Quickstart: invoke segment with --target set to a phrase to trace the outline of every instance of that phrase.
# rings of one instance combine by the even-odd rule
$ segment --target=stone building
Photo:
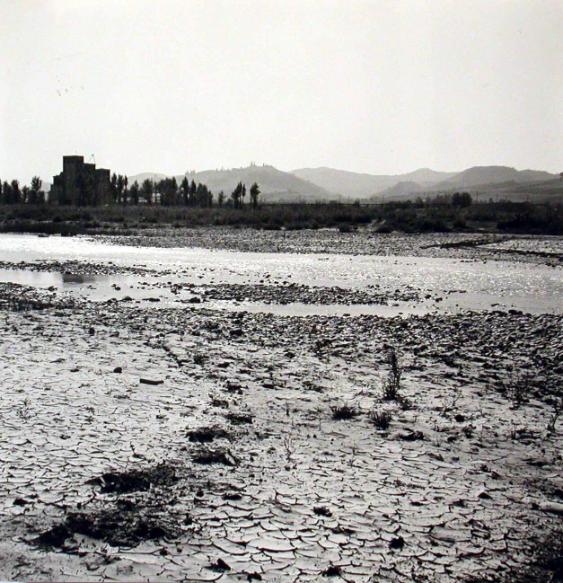
[[[110,177],[110,170],[104,169],[96,169],[95,164],[85,163],[83,156],[63,156],[63,172],[53,177],[53,182],[50,193],[49,200],[59,204],[67,204],[79,206],[94,206],[108,204],[112,201]]]

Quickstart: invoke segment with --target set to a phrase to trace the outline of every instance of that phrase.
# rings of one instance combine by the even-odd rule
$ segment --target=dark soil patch
[[[179,534],[179,529],[170,521],[148,511],[135,512],[119,511],[109,509],[96,513],[72,513],[68,515],[65,524],[73,532],[88,536],[115,545],[134,546],[145,540],[154,540],[174,537]]]
[[[249,414],[233,413],[229,413],[224,416],[234,425],[253,424],[253,416]]]
[[[37,545],[47,547],[62,547],[67,539],[72,536],[72,532],[63,524],[59,525],[56,525],[40,534],[34,541]]]
[[[204,427],[198,429],[192,430],[187,433],[190,442],[203,443],[209,443],[216,439],[224,438],[227,439],[229,438],[229,433],[222,428],[214,427]]]
[[[235,466],[239,463],[234,456],[227,450],[218,449],[220,450],[203,450],[194,455],[193,459],[194,463],[205,465],[215,465],[217,464],[231,466]]]
[[[163,464],[150,468],[120,472],[108,472],[99,477],[90,480],[89,483],[100,485],[102,493],[124,493],[149,490],[153,486],[164,486],[169,485],[177,481],[177,477],[174,469],[167,465]]]
[[[42,533],[34,542],[41,546],[63,548],[67,539],[79,534],[103,541],[112,545],[132,547],[143,541],[178,537],[181,531],[177,525],[177,521],[165,516],[164,508],[162,514],[151,508],[144,508],[140,509],[134,503],[129,506],[121,504],[108,508],[91,512],[72,512],[68,514],[64,522]]]

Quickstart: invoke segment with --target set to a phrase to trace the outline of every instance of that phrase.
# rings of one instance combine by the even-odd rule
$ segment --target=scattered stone
[[[231,567],[222,559],[218,558],[215,563],[214,563],[208,567],[209,569],[213,571],[220,572],[230,571]]]
[[[398,550],[402,549],[405,545],[405,541],[404,541],[403,537],[399,536],[400,537],[395,537],[390,540],[389,544],[389,548],[393,550]]]
[[[322,572],[322,576],[325,577],[338,577],[342,576],[342,570],[340,566],[335,565],[331,565],[326,569]]]

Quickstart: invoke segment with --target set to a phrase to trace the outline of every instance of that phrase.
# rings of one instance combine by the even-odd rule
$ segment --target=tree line
[[[227,198],[223,190],[216,195],[205,184],[196,182],[185,177],[178,185],[176,178],[166,178],[155,181],[146,178],[140,185],[137,181],[130,185],[127,176],[114,173],[110,179],[111,202],[116,205],[136,205],[143,204],[150,205],[195,207],[199,208],[226,207],[242,209],[248,206],[254,209],[258,208],[260,192],[259,186],[255,181],[248,190],[248,203],[246,203],[247,186],[240,181]],[[18,180],[0,182],[0,204],[38,204],[50,202],[42,189],[42,180],[34,175],[29,186],[21,186]],[[95,189],[79,175],[76,185],[79,191],[78,206],[97,206],[97,197],[89,196]]]
[[[185,175],[179,185],[175,177],[167,178],[157,181],[145,179],[140,186],[136,180],[127,190],[127,178],[114,175],[112,177],[112,192],[116,193],[114,197],[115,202],[137,204],[142,203],[151,205],[158,204],[165,206],[181,206],[205,208],[218,207],[229,207],[239,209],[244,208],[247,189],[245,184],[239,182],[228,198],[222,190],[215,197],[213,192],[203,183],[197,183],[192,178],[191,183]],[[248,192],[250,206],[256,210],[258,206],[260,190],[258,183],[253,183]]]
[[[42,181],[38,176],[34,176],[29,186],[25,185],[20,187],[20,184],[18,180],[0,182],[0,204],[37,204],[45,202],[45,193],[42,189]]]

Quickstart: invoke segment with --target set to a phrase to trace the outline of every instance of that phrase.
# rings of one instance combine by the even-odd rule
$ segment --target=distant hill
[[[485,201],[491,199],[495,201],[502,200],[510,200],[516,202],[528,201],[541,203],[544,202],[563,202],[563,180],[558,178],[536,182],[517,183],[513,181],[504,183],[496,183],[474,187],[469,187],[465,189],[472,193],[474,199]]]
[[[140,186],[144,180],[148,179],[154,181],[158,181],[168,177],[164,174],[155,173],[145,172],[147,173],[142,173],[130,176],[128,176],[128,182],[130,186],[133,182],[137,181]]]
[[[416,182],[412,181],[403,181],[398,183],[393,186],[386,189],[380,193],[381,198],[388,199],[392,199],[396,197],[403,197],[406,195],[415,195],[419,193],[424,191],[424,187],[420,184]]]
[[[256,181],[260,187],[262,200],[268,202],[288,202],[334,200],[339,198],[322,188],[287,172],[280,171],[272,166],[266,165],[260,166],[252,165],[247,167],[230,169],[210,170],[198,172],[186,172],[185,176],[191,180],[205,184],[216,194],[221,191],[228,197],[239,182],[243,182],[248,188]],[[147,178],[159,180],[166,176],[159,174],[144,173],[128,177],[130,185],[135,179],[140,183]],[[185,175],[179,175],[175,177],[179,184]]]
[[[467,169],[435,185],[435,189],[465,188],[491,184],[512,182],[517,183],[536,182],[552,180],[558,177],[545,171],[527,170],[518,171],[514,168],[505,166],[476,166]]]
[[[352,172],[322,167],[320,168],[305,168],[293,170],[293,174],[318,186],[332,193],[339,194],[348,199],[366,198],[390,188],[402,182],[415,182],[425,186],[446,180],[456,174],[449,172],[438,172],[425,167],[406,174],[396,175],[380,175]]]
[[[445,193],[450,193],[460,190],[470,192],[475,201],[486,201],[491,200],[495,201],[508,200],[515,202],[529,201],[539,203],[551,202],[556,203],[563,203],[563,180],[558,178],[536,182],[521,182],[509,181],[452,188],[447,189],[441,188],[437,190],[427,189],[416,183],[400,183],[373,197],[373,201],[396,201],[413,200],[419,197],[423,199]]]
[[[424,198],[442,192],[452,192],[458,190],[468,190],[476,195],[496,199],[504,198],[512,200],[548,200],[559,199],[562,184],[557,175],[537,170],[520,170],[505,166],[475,166],[459,172],[440,172],[427,168],[423,168],[400,175],[382,175],[362,174],[327,168],[306,168],[294,170],[294,174],[315,184],[330,192],[339,193],[345,199],[361,199],[370,198],[374,200],[405,200],[420,196]],[[550,188],[542,187],[547,183],[551,184]]]
[[[453,192],[457,190],[466,190],[484,199],[537,200],[559,200],[562,195],[563,181],[556,175],[536,170],[520,170],[505,166],[476,166],[456,173],[435,171],[426,167],[400,175],[381,175],[363,174],[328,168],[304,168],[289,172],[281,171],[269,165],[252,165],[240,168],[186,172],[187,179],[206,184],[216,194],[222,190],[227,198],[239,181],[249,186],[255,181],[260,185],[263,202],[305,202],[335,200],[371,199],[376,200],[405,200],[411,198],[431,196],[441,192]],[[136,180],[141,184],[144,179],[161,180],[167,176],[157,173],[143,173],[129,177],[129,184]],[[177,175],[176,178],[179,184],[185,175]]]
[[[286,172],[281,171],[267,164],[262,166],[252,165],[247,167],[224,170],[211,170],[185,174],[189,179],[204,183],[214,192],[224,191],[227,195],[235,188],[238,182],[243,182],[248,187],[254,182],[259,183],[263,200],[268,201],[276,200],[293,201],[321,200],[336,199],[326,189]]]

